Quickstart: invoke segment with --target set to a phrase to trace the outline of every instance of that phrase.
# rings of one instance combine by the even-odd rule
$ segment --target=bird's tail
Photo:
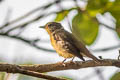
[[[83,55],[85,55],[87,57],[92,58],[95,62],[100,63],[100,60],[98,58],[91,54],[92,53],[88,51],[87,53],[83,53]]]
[[[84,59],[82,54],[73,54],[82,60],[85,61],[85,59]]]
[[[92,56],[92,53],[90,58],[92,58],[95,62],[100,63],[100,60],[93,55]]]

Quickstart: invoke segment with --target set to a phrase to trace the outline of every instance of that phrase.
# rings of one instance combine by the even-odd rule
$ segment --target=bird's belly
[[[60,56],[61,56],[65,58],[71,58],[75,56],[73,55],[71,55],[73,54],[69,52],[60,46],[56,43],[56,40],[52,39],[51,38],[51,43],[54,48],[59,55]]]

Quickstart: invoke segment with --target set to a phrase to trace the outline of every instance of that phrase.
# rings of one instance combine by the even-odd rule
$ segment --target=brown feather
[[[79,49],[82,54],[83,52],[83,57],[85,55],[86,56],[90,58],[91,58],[97,62],[100,62],[100,60],[98,59],[93,55],[91,53],[82,42],[77,39],[74,35],[66,31],[66,33],[71,41],[75,44],[75,46]]]
[[[69,39],[68,35],[67,35],[65,30],[64,29],[60,29],[62,30],[59,30],[55,32],[51,35],[51,42],[57,53],[62,56],[66,58],[70,58],[76,56],[83,60],[84,61],[85,61],[83,57],[80,53],[79,49],[72,43],[71,39]],[[75,56],[70,56],[73,55]],[[53,41],[54,40],[56,41]]]

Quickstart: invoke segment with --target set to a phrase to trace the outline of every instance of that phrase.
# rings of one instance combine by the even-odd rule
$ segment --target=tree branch
[[[16,71],[20,66],[21,69],[37,72],[41,72],[39,73],[54,71],[64,70],[75,69],[79,69],[92,67],[105,66],[109,66],[120,67],[120,60],[110,59],[103,59],[105,60],[101,60],[101,63],[97,63],[92,60],[84,61],[86,62],[81,61],[69,62],[65,62],[64,64],[62,63],[58,63],[48,64],[44,64],[30,65],[16,65],[10,64],[0,63],[0,71],[2,71],[16,73]]]
[[[28,66],[24,65],[20,66],[24,69],[31,70],[31,71],[42,72],[40,73],[44,72],[57,71],[62,70],[75,69],[79,69],[92,67],[105,66],[111,66],[120,67],[120,60],[110,59],[103,59],[105,60],[101,60],[101,63],[97,63],[92,60],[84,61],[86,62],[81,61],[69,62],[63,63],[65,64],[59,63],[50,64],[36,65],[30,65]]]
[[[47,79],[50,80],[65,80],[67,79],[59,78],[55,77],[44,74],[40,73],[27,70],[22,69],[18,69],[20,70],[16,73],[19,73],[27,75],[36,77],[41,78]]]
[[[109,66],[120,67],[120,60],[110,59],[103,59],[105,60],[101,60],[100,59],[101,63],[97,63],[92,60],[84,61],[86,62],[81,61],[69,62],[65,62],[64,64],[62,63],[46,64],[30,65],[20,65],[10,64],[0,63],[0,71],[2,72],[15,73],[19,73],[32,76],[42,78],[48,79],[49,78],[51,80],[66,80],[64,79],[56,79],[56,77],[54,77],[42,74],[44,72],[58,71],[62,70],[77,69],[87,68],[92,67],[105,66]]]
[[[0,66],[0,70],[1,72],[14,73],[20,73],[26,75],[35,77],[42,78],[50,80],[65,80],[67,79],[59,78],[55,77],[44,74],[37,72],[26,70],[21,68],[20,66],[11,64],[7,64],[1,63]]]

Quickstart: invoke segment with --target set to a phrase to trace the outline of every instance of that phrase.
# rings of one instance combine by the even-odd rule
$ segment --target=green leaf
[[[4,79],[5,77],[5,72],[0,72],[0,80],[6,80]]]
[[[109,11],[116,20],[116,31],[119,37],[120,37],[120,1],[118,2],[119,1],[115,2],[113,6],[110,10],[111,11]]]
[[[63,20],[68,14],[71,10],[76,9],[78,8],[70,8],[72,9],[64,10],[63,10],[57,13],[57,15],[54,21],[57,22],[59,22]]]
[[[109,79],[112,80],[120,80],[120,72],[116,73]]]
[[[106,7],[107,3],[108,5],[109,0],[88,0],[88,3],[86,8],[90,16],[94,16],[95,18],[96,14],[100,13],[104,13],[104,11]]]
[[[96,10],[106,7],[104,6],[110,1],[108,0],[88,0],[87,9]]]
[[[73,18],[72,23],[72,32],[77,38],[85,43],[85,44],[90,45],[94,42],[96,38],[98,33],[98,28],[99,30],[97,21],[95,21],[92,17],[88,17],[88,15],[80,13],[79,13]]]
[[[61,21],[66,17],[69,12],[68,10],[63,10],[65,11],[62,11],[58,13],[57,14],[57,15],[55,19],[56,22],[60,22]]]

